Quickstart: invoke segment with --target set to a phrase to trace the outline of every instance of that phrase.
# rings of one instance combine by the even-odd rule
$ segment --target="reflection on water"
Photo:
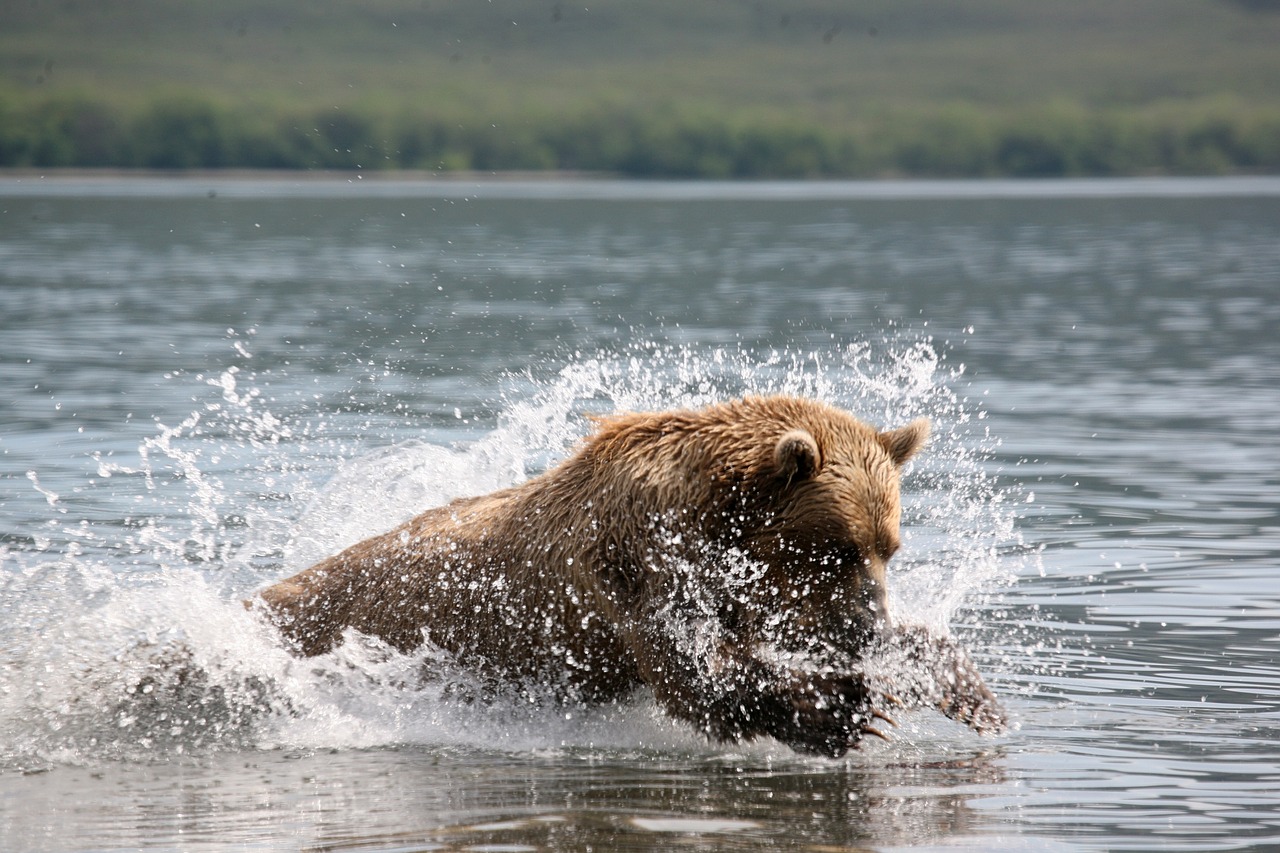
[[[708,849],[795,849],[810,845],[912,844],[967,835],[978,827],[977,815],[966,803],[973,792],[1003,785],[1001,771],[982,755],[904,767],[882,767],[869,762],[832,768],[814,764],[755,765],[730,755],[697,760],[651,753],[576,753],[522,758],[481,752],[408,748],[391,751],[306,754],[254,753],[159,765],[110,765],[94,769],[71,768],[24,779],[24,796],[30,803],[67,802],[59,827],[43,827],[16,814],[9,825],[32,841],[31,850],[68,837],[93,839],[107,849],[142,839],[160,848],[223,842],[231,832],[241,845],[297,846],[315,850],[543,849],[635,850],[694,845]],[[110,801],[101,800],[102,790],[115,789]]]
[[[440,192],[229,186],[119,183],[0,195],[0,809],[0,849],[59,850],[212,845],[354,850],[776,848],[1234,849],[1280,845],[1275,793],[1280,784],[1280,460],[1273,435],[1280,418],[1280,194],[1269,183],[1143,184],[1139,191],[888,191],[640,185]],[[528,476],[566,448],[589,412],[780,388],[834,398],[878,422],[929,413],[940,438],[908,476],[908,542],[895,573],[895,605],[918,618],[948,618],[1008,700],[1017,728],[992,741],[925,714],[905,718],[896,738],[838,763],[804,760],[768,743],[730,750],[704,744],[663,719],[646,699],[572,719],[459,709],[431,695],[395,689],[408,665],[364,649],[316,671],[293,663],[239,608],[238,597],[399,512]],[[146,705],[147,653],[179,640],[191,648],[213,684]]]

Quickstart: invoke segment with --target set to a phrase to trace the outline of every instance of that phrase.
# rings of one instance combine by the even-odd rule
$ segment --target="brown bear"
[[[593,703],[614,701],[646,684],[667,712],[723,742],[769,735],[799,750],[839,757],[870,732],[888,706],[932,705],[980,730],[1000,729],[1003,713],[965,653],[948,639],[893,626],[887,607],[885,565],[899,547],[899,469],[927,440],[927,420],[880,432],[831,405],[788,396],[751,397],[695,410],[623,414],[599,419],[596,428],[563,463],[519,485],[426,511],[390,532],[368,539],[260,593],[271,618],[301,655],[324,654],[351,628],[408,652],[428,641],[483,678],[500,683],[553,685],[564,699]],[[898,659],[904,678],[874,675],[879,657]]]

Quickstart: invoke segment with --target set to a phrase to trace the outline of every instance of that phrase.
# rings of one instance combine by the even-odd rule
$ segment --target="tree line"
[[[563,116],[544,111],[498,118],[478,118],[464,110],[374,110],[353,106],[270,110],[230,107],[201,95],[159,97],[128,107],[89,97],[63,95],[32,101],[0,97],[0,168],[215,169],[501,171],[561,170],[645,178],[966,177],[1047,177],[1280,173],[1280,108],[1259,108],[1225,99],[1189,104],[1158,104],[1135,110],[1091,110],[1065,103],[1013,110],[961,105],[924,110],[888,110],[832,126],[808,118],[771,114],[749,115],[685,108],[642,113],[608,105]]]

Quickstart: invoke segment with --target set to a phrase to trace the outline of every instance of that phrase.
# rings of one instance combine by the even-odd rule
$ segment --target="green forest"
[[[1273,174],[1280,170],[1280,3],[1266,0],[1042,0],[896,0],[771,2],[767,0],[612,0],[587,6],[537,0],[450,2],[443,0],[285,0],[199,4],[165,0],[3,0],[0,8],[0,168],[407,170],[438,172],[562,171],[642,177],[718,178],[1079,176]]]

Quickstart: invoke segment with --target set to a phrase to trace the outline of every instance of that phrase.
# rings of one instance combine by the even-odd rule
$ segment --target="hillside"
[[[589,5],[523,0],[460,3],[441,0],[291,0],[185,3],[174,0],[19,0],[0,4],[0,166],[368,168],[573,168],[637,174],[737,175],[1020,174],[1200,173],[1280,170],[1280,5],[1264,0],[965,0],[796,0],[607,0]]]

